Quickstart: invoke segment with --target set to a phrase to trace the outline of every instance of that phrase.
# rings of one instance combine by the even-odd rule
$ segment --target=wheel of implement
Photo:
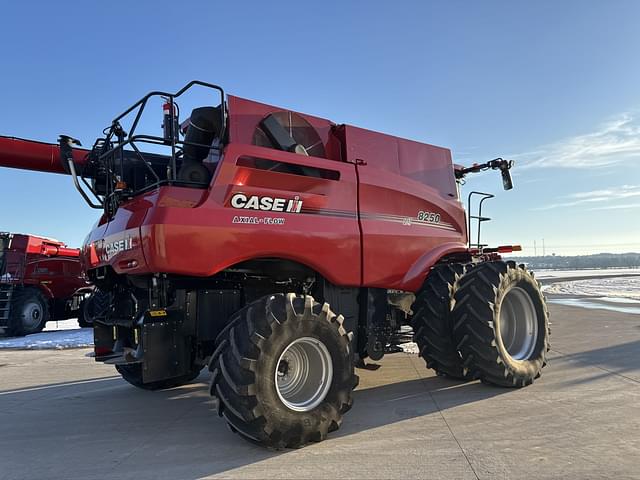
[[[230,325],[218,336],[209,367],[211,371],[211,394],[218,398],[218,413],[225,418],[231,430],[250,440],[272,448],[298,448],[308,443],[322,441],[330,431],[338,430],[344,415],[352,406],[352,391],[357,384],[350,338],[343,326],[343,317],[334,315],[327,303],[319,304],[310,296],[300,296],[290,293],[266,296],[245,306],[232,317]]]
[[[531,384],[546,363],[546,354],[549,348],[549,327],[547,306],[539,285],[532,273],[526,270],[523,265],[517,266],[512,262],[493,261],[481,264],[472,269],[459,280],[459,287],[454,296],[453,316],[454,326],[454,337],[463,359],[463,364],[473,378],[479,378],[484,382],[507,387],[521,387]]]
[[[28,287],[15,291],[11,300],[9,329],[8,334],[11,336],[21,336],[41,332],[49,318],[49,306],[46,299],[38,289]]]
[[[418,346],[420,354],[426,362],[428,368],[434,369],[437,374],[459,379],[465,379],[466,375],[462,360],[453,338],[453,328],[451,316],[451,303],[457,285],[456,281],[464,272],[465,268],[464,264],[448,264],[434,267],[428,275],[421,289],[417,292],[415,301],[412,307],[413,314],[412,325],[414,332],[414,340]]]
[[[146,390],[159,390],[171,388],[187,384],[197,378],[203,367],[202,365],[194,365],[191,372],[183,376],[146,383],[143,383],[142,376],[142,364],[139,363],[135,364],[130,364],[116,365],[116,369],[125,381],[138,388]]]

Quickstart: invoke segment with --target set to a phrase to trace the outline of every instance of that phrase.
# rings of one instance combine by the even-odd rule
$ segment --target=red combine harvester
[[[48,321],[79,317],[80,324],[85,326],[81,307],[84,298],[91,290],[79,260],[80,250],[67,247],[64,243],[39,236],[7,233],[0,232],[0,332],[14,337],[40,332]]]
[[[488,169],[501,170],[505,188],[511,188],[510,161],[499,159],[465,168],[453,164],[449,150],[358,128],[224,94],[219,86],[193,81],[177,93],[152,92],[113,120],[89,151],[71,148],[77,141],[62,135],[59,146],[0,137],[0,165],[69,174],[85,200],[103,213],[81,250],[87,274],[95,286],[93,316],[96,361],[113,364],[127,382],[144,389],[166,388],[192,381],[207,364],[211,373],[211,392],[231,429],[249,439],[275,448],[294,447],[321,440],[339,427],[352,402],[352,391],[358,383],[353,366],[382,358],[403,326],[411,325],[422,356],[438,374],[511,387],[525,387],[541,374],[548,348],[548,313],[538,283],[524,267],[499,256],[519,247],[481,245],[482,202],[493,195],[471,192],[469,200],[480,197],[478,214],[466,216],[458,188],[465,174]],[[152,100],[163,101],[163,135],[138,134],[143,111]],[[211,89],[209,105],[197,108],[180,124],[178,102],[193,87]],[[477,221],[478,241],[469,242],[471,223]]]

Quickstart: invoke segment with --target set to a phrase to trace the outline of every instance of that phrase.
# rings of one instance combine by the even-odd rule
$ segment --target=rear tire
[[[544,297],[532,273],[512,262],[494,261],[478,265],[459,280],[459,287],[454,297],[453,317],[454,323],[454,336],[466,367],[473,378],[478,378],[485,382],[506,387],[521,387],[531,384],[546,364],[546,354],[549,349],[549,330],[548,313]]]
[[[40,332],[44,327],[49,318],[49,306],[48,302],[41,292],[37,288],[27,287],[26,288],[15,290],[11,299],[9,328],[8,332],[9,336],[23,336]]]
[[[412,325],[414,332],[414,340],[418,346],[420,354],[426,362],[427,367],[435,370],[438,375],[444,375],[457,379],[467,379],[461,357],[456,347],[453,337],[453,325],[451,317],[451,305],[455,289],[457,278],[464,273],[465,267],[461,264],[449,264],[435,267],[431,270],[418,294],[412,307],[413,314]]]
[[[197,378],[203,367],[194,365],[192,370],[190,373],[183,376],[147,383],[143,383],[142,378],[142,364],[125,364],[123,365],[116,365],[116,369],[121,375],[123,379],[135,387],[146,390],[159,390],[171,388],[187,384]]]
[[[88,320],[92,317],[90,316],[88,310],[90,297],[81,301],[78,311],[78,316],[77,320],[80,328],[88,328],[93,326],[93,322]]]
[[[218,413],[225,418],[231,430],[250,440],[272,448],[298,448],[308,443],[322,441],[330,431],[338,430],[344,415],[352,406],[352,391],[357,384],[350,338],[343,326],[343,317],[334,315],[327,303],[320,305],[310,296],[300,296],[290,293],[269,295],[249,304],[233,315],[230,326],[218,336],[209,367],[212,373],[210,393],[218,398]]]

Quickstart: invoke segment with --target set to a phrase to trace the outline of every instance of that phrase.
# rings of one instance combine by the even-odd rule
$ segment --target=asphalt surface
[[[543,374],[532,386],[518,390],[489,387],[476,382],[462,383],[433,376],[418,356],[401,353],[386,356],[377,372],[360,370],[361,381],[352,411],[347,414],[342,428],[323,443],[278,453],[250,444],[230,432],[215,413],[215,403],[207,396],[206,375],[201,376],[202,383],[161,392],[148,392],[135,389],[116,376],[113,367],[97,364],[85,356],[86,349],[55,351],[0,351],[0,479],[106,479],[297,478],[366,479],[409,478],[486,479],[601,478],[611,479],[640,478],[640,315],[550,305],[552,320],[552,357]]]

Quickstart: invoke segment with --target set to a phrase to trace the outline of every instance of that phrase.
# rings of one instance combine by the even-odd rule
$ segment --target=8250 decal
[[[431,212],[425,211],[419,211],[417,216],[417,220],[426,222],[431,223],[440,223],[441,217],[442,216],[438,213]]]

